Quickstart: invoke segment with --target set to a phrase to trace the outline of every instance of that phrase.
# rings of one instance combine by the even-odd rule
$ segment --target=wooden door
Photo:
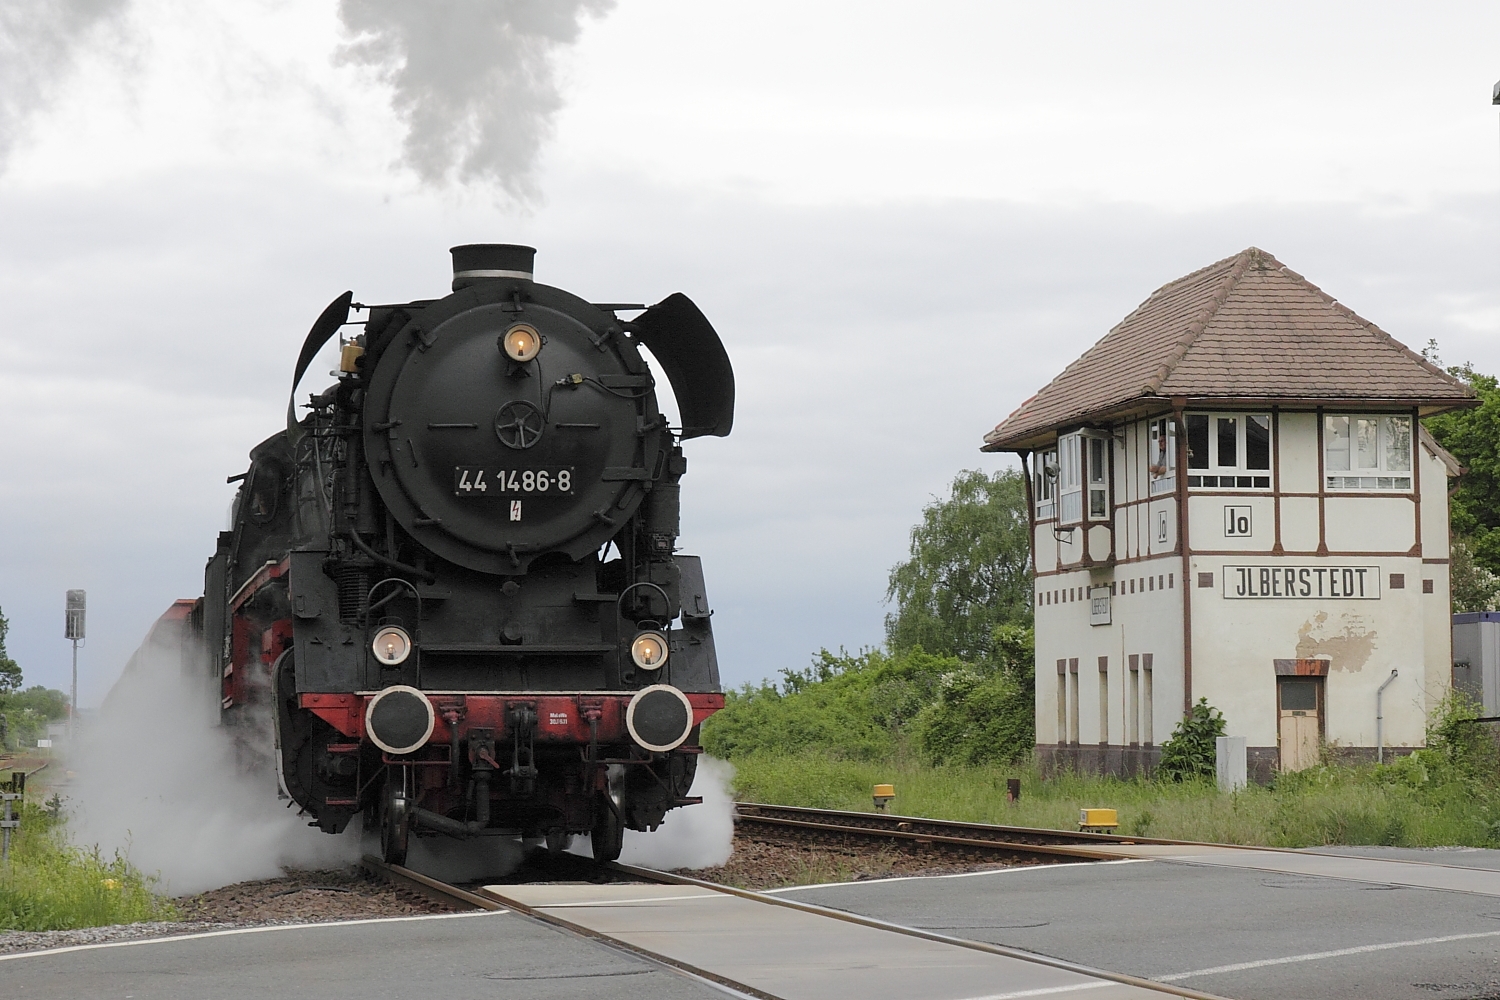
[[[1305,677],[1279,677],[1278,690],[1280,762],[1282,771],[1298,771],[1315,764],[1319,761],[1322,727],[1323,703],[1323,678]]]

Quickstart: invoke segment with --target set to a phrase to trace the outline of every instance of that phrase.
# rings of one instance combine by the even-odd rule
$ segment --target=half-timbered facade
[[[1225,713],[1229,735],[1247,737],[1252,772],[1260,776],[1313,763],[1324,746],[1349,757],[1422,744],[1428,712],[1450,686],[1448,484],[1458,465],[1420,426],[1422,416],[1473,403],[1469,389],[1260,250],[1252,248],[1166,285],[985,437],[984,450],[1019,453],[1028,477],[1035,576],[1037,741],[1042,763],[1127,774],[1151,767],[1180,717],[1201,696]],[[1377,734],[1377,691],[1383,684],[1381,731]]]

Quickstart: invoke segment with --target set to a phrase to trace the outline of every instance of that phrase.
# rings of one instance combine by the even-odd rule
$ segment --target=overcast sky
[[[1264,3],[1246,9],[1188,3],[976,3],[407,0],[5,0],[0,15],[0,598],[27,682],[67,687],[63,590],[88,589],[91,635],[82,659],[81,702],[96,705],[151,621],[176,597],[195,597],[248,449],[279,426],[297,348],[323,305],[348,288],[363,302],[443,295],[454,243],[520,241],[538,247],[537,278],[597,301],[655,301],[676,290],[692,296],[719,328],[738,370],[738,411],[732,437],[689,441],[683,547],[704,557],[725,679],[735,684],[801,665],[821,646],[858,648],[881,640],[885,581],[922,509],[963,468],[999,469],[1009,460],[977,453],[983,434],[1163,282],[1255,244],[1415,348],[1437,338],[1445,360],[1500,371],[1497,229],[1500,135],[1489,89],[1500,76],[1500,11],[1490,4]]]

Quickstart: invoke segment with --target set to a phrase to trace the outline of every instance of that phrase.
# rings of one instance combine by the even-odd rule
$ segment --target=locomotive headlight
[[[657,632],[649,631],[640,633],[634,640],[631,647],[631,657],[637,667],[644,670],[654,671],[660,668],[668,657],[668,645],[665,636]]]
[[[372,644],[372,649],[375,656],[383,665],[394,666],[403,663],[411,653],[412,642],[407,632],[398,626],[384,626],[377,632]]]
[[[542,345],[541,334],[529,324],[517,323],[506,330],[501,339],[502,350],[511,360],[524,363],[536,357]]]

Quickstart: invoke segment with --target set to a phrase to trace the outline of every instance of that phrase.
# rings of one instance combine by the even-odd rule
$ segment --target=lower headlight
[[[634,663],[640,669],[653,671],[659,669],[668,657],[668,643],[666,637],[659,632],[647,631],[639,634],[634,640],[631,647],[631,656]]]
[[[405,630],[397,626],[384,626],[376,634],[372,643],[372,650],[375,656],[383,665],[394,666],[403,663],[409,656],[412,650],[412,640]]]

